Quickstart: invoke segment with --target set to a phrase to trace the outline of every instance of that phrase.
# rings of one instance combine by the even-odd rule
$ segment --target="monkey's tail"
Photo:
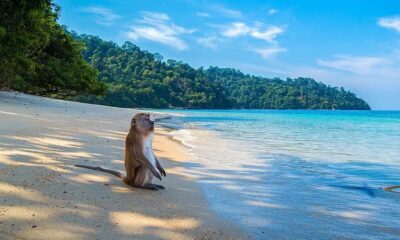
[[[92,170],[104,172],[109,173],[118,177],[119,178],[123,178],[123,177],[122,173],[121,173],[117,171],[112,170],[103,168],[101,167],[96,167],[84,165],[75,164],[77,165],[74,165],[74,166],[82,168],[90,169]]]

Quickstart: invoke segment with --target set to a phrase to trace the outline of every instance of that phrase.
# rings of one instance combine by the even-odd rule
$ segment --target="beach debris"
[[[343,185],[330,185],[328,186],[335,187],[345,189],[351,190],[355,190],[363,192],[372,197],[376,197],[375,191],[377,190],[373,188],[366,185],[362,186]]]
[[[397,186],[393,186],[385,187],[384,190],[387,191],[396,193],[400,193],[400,185],[395,185]],[[398,189],[399,190],[394,190],[394,189]]]

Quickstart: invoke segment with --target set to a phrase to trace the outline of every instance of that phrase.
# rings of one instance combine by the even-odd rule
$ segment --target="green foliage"
[[[194,69],[187,64],[171,60],[163,63],[161,55],[157,54],[152,54],[141,50],[134,44],[127,42],[121,47],[112,42],[106,42],[97,37],[82,35],[78,36],[74,33],[71,33],[78,39],[85,43],[86,47],[83,53],[85,60],[99,71],[99,79],[103,82],[107,84],[108,88],[107,94],[104,98],[100,98],[87,95],[81,96],[76,100],[122,107],[155,107],[159,108],[176,107],[205,108],[225,108],[230,106],[224,93],[222,88],[216,83],[209,81],[205,73]]]
[[[97,81],[97,71],[85,62],[81,54],[83,45],[77,42],[56,22],[59,12],[59,7],[53,4],[51,0],[2,0],[0,3],[0,87],[7,87],[18,90],[25,91],[41,91],[65,89],[98,94],[105,92],[105,85]]]
[[[78,96],[77,100],[101,104],[124,107],[150,107],[159,108],[174,107],[197,108],[249,108],[272,109],[369,109],[368,103],[342,88],[331,87],[308,78],[288,79],[284,81],[280,79],[271,79],[244,74],[235,69],[212,67],[205,69],[201,68],[195,69],[184,63],[172,60],[163,61],[161,54],[153,54],[141,50],[134,44],[127,42],[121,47],[112,42],[104,41],[97,37],[72,33],[75,38],[85,43],[86,47],[83,53],[84,57],[88,63],[99,71],[99,80],[107,84],[108,88],[106,97],[97,97],[89,95]]]
[[[284,81],[278,78],[271,79],[244,74],[237,70],[226,68],[211,67],[205,71],[210,80],[219,84],[227,90],[227,95],[235,102],[234,107],[239,108],[283,109],[357,109],[370,110],[369,106],[364,100],[357,98],[355,94],[344,90],[343,88],[331,87],[310,78],[306,78],[288,79]]]

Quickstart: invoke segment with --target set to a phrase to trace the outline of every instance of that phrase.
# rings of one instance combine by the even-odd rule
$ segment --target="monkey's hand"
[[[151,171],[153,175],[161,181],[161,177],[159,172],[153,167],[150,167],[150,171]]]
[[[166,174],[166,173],[164,169],[160,166],[158,167],[157,167],[162,176],[164,176],[165,178]]]
[[[145,155],[141,154],[141,156],[137,159],[143,163],[143,165],[150,169],[150,170],[154,176],[160,180],[161,180],[161,177],[159,171],[152,165],[150,161]]]
[[[161,181],[161,177],[159,171],[150,163],[146,161],[144,162],[149,164],[145,164],[147,168],[149,168],[152,174]]]
[[[162,175],[165,177],[166,176],[166,172],[165,171],[162,167],[157,158],[156,159],[156,166],[158,170],[161,174]]]

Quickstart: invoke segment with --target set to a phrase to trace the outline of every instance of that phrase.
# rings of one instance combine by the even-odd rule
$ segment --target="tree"
[[[23,91],[45,91],[51,89],[61,89],[100,94],[105,92],[105,85],[97,81],[97,71],[85,62],[81,54],[83,45],[75,41],[56,21],[61,9],[50,0],[4,0],[0,2],[0,82],[1,86]]]

